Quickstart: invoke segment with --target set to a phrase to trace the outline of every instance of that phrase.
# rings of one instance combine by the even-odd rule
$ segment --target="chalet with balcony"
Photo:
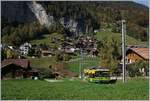
[[[149,49],[148,48],[140,47],[131,47],[133,48],[129,48],[126,52],[126,57],[127,63],[132,63],[137,61],[142,60],[148,61],[149,59]]]

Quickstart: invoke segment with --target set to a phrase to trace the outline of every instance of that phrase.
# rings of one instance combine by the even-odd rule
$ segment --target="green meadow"
[[[149,86],[148,81],[147,79],[143,79],[135,78],[131,80],[127,80],[129,81],[125,83],[120,82],[122,81],[117,81],[117,83],[115,84],[99,84],[91,83],[84,81],[78,80],[73,80],[65,79],[64,81],[60,82],[50,82],[38,80],[24,80],[26,79],[20,80],[2,80],[1,84],[2,88],[1,92],[2,100],[20,100],[24,99],[29,100],[54,100],[60,100],[60,99],[64,100],[68,99],[69,100],[123,100],[121,99],[128,100],[148,100],[149,92]]]

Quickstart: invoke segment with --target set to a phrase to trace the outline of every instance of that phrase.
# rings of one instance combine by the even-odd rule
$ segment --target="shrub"
[[[32,47],[30,50],[29,48],[28,56],[33,56],[35,53],[35,51]]]
[[[69,61],[71,58],[72,57],[68,54],[64,54],[63,58],[65,58],[62,60],[66,61]]]
[[[55,78],[55,76],[52,72],[51,69],[45,69],[41,70],[41,72],[39,76],[40,79],[51,78]]]
[[[57,62],[62,61],[63,61],[63,54],[60,52],[56,52],[56,53],[55,57]]]
[[[148,68],[148,62],[146,61],[140,60],[142,61],[138,61],[134,63],[127,66],[127,69],[130,77],[140,76],[144,75],[142,76],[148,76],[148,71],[149,73]],[[144,71],[143,72],[139,70],[141,70],[144,69]]]
[[[135,62],[134,64],[130,64],[127,68],[129,76],[132,77],[136,77],[134,76],[140,75],[139,70],[136,65]]]

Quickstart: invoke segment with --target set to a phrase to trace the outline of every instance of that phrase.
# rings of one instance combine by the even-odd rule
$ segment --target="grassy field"
[[[36,45],[42,44],[46,44],[50,46],[50,47],[54,47],[58,45],[61,43],[59,42],[53,43],[52,44],[52,39],[55,38],[57,38],[63,40],[63,35],[61,34],[56,33],[52,33],[50,34],[46,34],[42,35],[42,37],[41,38],[30,41],[32,45],[33,44],[37,44]],[[57,45],[55,44],[57,43]]]
[[[48,67],[56,62],[54,58],[55,57],[48,57],[34,58],[28,57],[28,58],[30,61],[31,67],[36,68],[48,68]]]
[[[45,69],[49,68],[49,66],[56,63],[56,61],[54,57],[48,57],[34,58],[28,57],[28,58],[30,61],[31,67],[36,68],[45,68]],[[81,57],[78,57],[74,58],[72,59],[74,60],[66,61],[67,65],[66,64],[66,69],[68,69],[74,72],[78,73],[79,71],[79,69],[80,63],[82,59],[79,58]],[[100,59],[97,57],[92,57],[94,58],[88,57],[84,57],[82,65],[82,69],[83,68],[94,66],[99,66],[100,62]]]
[[[32,44],[38,44],[36,45],[47,43],[45,44],[49,44],[51,42],[50,37],[50,35],[43,35],[42,38],[34,40],[31,41]]]
[[[70,100],[100,100],[119,100],[123,99],[128,100],[148,100],[148,93],[149,89],[148,86],[148,80],[140,79],[134,79],[132,80],[128,80],[128,82],[124,84],[120,81],[119,81],[115,84],[100,84],[90,83],[83,81],[78,80],[72,81],[66,80],[62,82],[51,82],[36,80],[38,81],[30,80],[6,80],[1,82],[2,89],[1,91],[3,100],[17,100],[22,99],[35,100],[39,99],[52,100],[57,100],[61,99],[63,100],[67,99]]]
[[[82,59],[79,58],[75,61],[67,62],[68,66],[67,64],[67,69],[68,69],[74,72],[78,73],[79,71],[80,64],[82,61],[82,68],[85,68],[93,66],[99,66],[100,64],[100,58],[96,57],[91,58],[93,57],[85,57]]]
[[[115,33],[108,31],[101,31],[103,32],[98,32],[96,35],[97,38],[101,40],[106,40],[106,38],[114,38],[120,42],[121,44],[121,34],[119,33]],[[127,45],[148,45],[148,42],[142,42],[134,38],[127,35],[126,36],[126,41]]]

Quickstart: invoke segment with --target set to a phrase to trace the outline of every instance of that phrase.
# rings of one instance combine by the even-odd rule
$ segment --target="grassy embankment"
[[[56,63],[55,59],[53,58],[55,57],[46,57],[36,58],[32,58],[28,57],[28,58],[30,61],[31,67],[34,68],[42,68],[46,69],[50,67],[49,66]]]
[[[121,34],[119,33],[114,33],[108,30],[107,30],[105,31],[104,31],[96,33],[96,38],[100,40],[106,40],[106,37],[108,39],[113,38],[119,41],[121,45],[121,39],[122,41],[121,36]],[[148,42],[141,42],[141,41],[127,35],[126,36],[126,45],[148,45]]]

